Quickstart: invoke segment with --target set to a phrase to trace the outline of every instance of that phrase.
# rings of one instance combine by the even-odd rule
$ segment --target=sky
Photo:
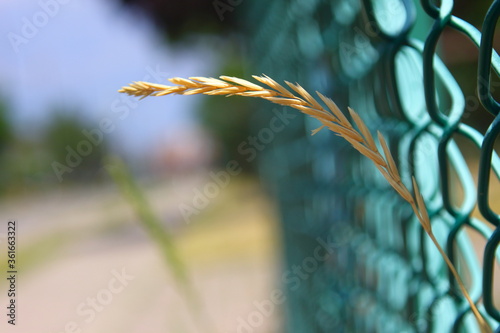
[[[126,97],[116,92],[119,88],[133,81],[144,80],[156,82],[165,82],[167,77],[212,76],[218,60],[208,43],[201,43],[188,47],[173,47],[165,44],[150,22],[139,14],[130,12],[112,0],[87,0],[83,1],[67,0],[0,0],[0,94],[10,106],[12,119],[17,133],[28,136],[46,125],[53,110],[60,109],[78,113],[91,122],[87,130],[98,128],[101,121],[113,123],[113,130],[105,135],[116,146],[130,154],[140,153],[170,139],[177,132],[192,127],[194,123],[193,110],[199,101],[199,96],[172,96],[160,98],[149,98],[138,103],[136,99]]]

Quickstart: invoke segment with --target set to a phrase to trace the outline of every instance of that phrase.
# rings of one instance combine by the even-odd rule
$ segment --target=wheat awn
[[[378,139],[383,151],[382,155],[365,123],[353,109],[349,108],[349,113],[357,128],[355,128],[343,113],[331,99],[316,91],[317,96],[326,104],[327,110],[310,94],[300,85],[285,81],[288,87],[294,91],[296,95],[266,75],[252,77],[269,88],[266,88],[243,79],[229,76],[222,76],[218,79],[201,77],[181,78],[172,78],[168,80],[176,86],[170,86],[139,81],[121,88],[119,92],[142,98],[149,96],[162,96],[171,94],[188,95],[199,94],[232,96],[236,95],[262,98],[274,103],[294,108],[318,120],[322,124],[319,128],[313,131],[313,135],[325,127],[346,140],[360,153],[370,159],[388,182],[403,199],[408,202],[420,223],[442,256],[457,282],[475,317],[482,332],[493,332],[470,297],[457,271],[433,234],[428,213],[424,201],[414,177],[412,179],[414,196],[402,182],[397,167],[382,133],[377,132]]]

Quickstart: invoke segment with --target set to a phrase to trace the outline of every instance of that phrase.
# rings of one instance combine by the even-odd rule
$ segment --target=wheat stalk
[[[382,134],[377,132],[378,140],[382,149],[383,155],[379,150],[371,134],[366,125],[356,112],[348,107],[348,111],[356,127],[356,129],[332,100],[318,92],[315,92],[328,108],[326,109],[300,85],[285,81],[288,87],[293,90],[295,94],[266,75],[262,76],[253,76],[253,78],[268,87],[264,87],[236,77],[220,76],[220,79],[202,77],[180,78],[172,78],[168,80],[176,86],[170,86],[139,81],[122,88],[119,92],[142,98],[149,96],[160,96],[172,94],[187,95],[199,94],[233,96],[233,95],[263,98],[274,103],[294,108],[316,119],[321,123],[321,127],[313,131],[313,135],[325,127],[347,141],[359,152],[370,159],[388,182],[404,200],[408,202],[420,223],[442,256],[457,282],[473,313],[477,320],[482,332],[492,332],[469,295],[459,275],[451,261],[434,236],[431,226],[429,216],[423,198],[420,193],[416,180],[412,177],[414,196],[403,183],[392,155]]]

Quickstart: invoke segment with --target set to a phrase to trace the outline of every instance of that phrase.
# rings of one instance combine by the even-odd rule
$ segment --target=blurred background
[[[124,85],[139,80],[162,83],[171,77],[234,75],[247,78],[262,71],[250,56],[255,22],[249,22],[247,14],[248,0],[196,0],[174,1],[148,0],[64,0],[16,1],[2,0],[0,6],[0,236],[5,242],[8,219],[18,222],[18,332],[154,332],[276,332],[283,328],[282,308],[263,304],[275,290],[280,291],[281,236],[275,204],[266,185],[260,182],[256,172],[256,158],[263,149],[252,147],[249,137],[255,134],[257,119],[254,101],[243,98],[176,96],[138,100],[116,92]],[[473,46],[456,49],[460,36],[451,31],[442,40],[442,55],[467,96],[474,96],[477,51]],[[490,1],[457,2],[454,13],[479,27]],[[479,108],[477,100],[472,99],[464,121],[483,131],[492,120]],[[1,332],[15,330],[2,319],[0,327]],[[6,297],[1,283],[0,305],[4,306]]]
[[[237,148],[250,134],[251,104],[244,99],[208,98],[176,96],[138,100],[116,92],[123,86],[138,80],[165,83],[171,77],[234,75],[246,77],[247,61],[245,54],[247,40],[237,16],[244,13],[243,5],[200,0],[178,1],[124,1],[106,0],[74,1],[50,0],[17,2],[0,0],[0,165],[0,203],[1,269],[6,272],[4,252],[8,219],[18,222],[18,322],[14,328],[1,319],[0,331],[35,332],[197,332],[232,332],[242,325],[239,320],[255,310],[253,302],[268,298],[271,291],[279,286],[276,277],[279,267],[279,239],[273,202],[256,180],[254,158],[237,152]],[[276,307],[259,329],[274,332],[280,325],[280,310]],[[226,166],[229,161],[235,162],[237,173],[227,176]],[[1,282],[0,304],[7,304],[5,284]],[[117,274],[126,278],[121,289]],[[112,282],[120,292],[109,293]],[[136,189],[131,197],[129,185]]]

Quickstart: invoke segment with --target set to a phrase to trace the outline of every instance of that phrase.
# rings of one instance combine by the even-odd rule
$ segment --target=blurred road
[[[5,200],[0,204],[0,234],[4,243],[8,219],[18,220],[17,243],[18,258],[17,315],[15,328],[7,324],[6,316],[1,314],[0,332],[96,332],[274,332],[279,329],[281,321],[281,309],[257,310],[254,303],[269,299],[272,290],[278,286],[276,277],[279,267],[278,253],[279,249],[273,208],[259,188],[254,182],[238,177],[220,192],[201,213],[186,224],[179,213],[178,205],[192,199],[194,189],[201,187],[208,181],[201,177],[150,182],[143,185],[152,206],[165,223],[165,227],[175,234],[175,242],[187,266],[198,296],[202,302],[200,309],[187,299],[173,279],[156,247],[142,229],[130,208],[113,185],[79,189],[67,189],[15,199]],[[3,310],[8,302],[6,289],[3,282],[0,286],[0,303]],[[258,319],[250,329],[241,323],[249,319]],[[3,262],[6,251],[3,244],[0,254]],[[7,266],[1,263],[2,275]]]

